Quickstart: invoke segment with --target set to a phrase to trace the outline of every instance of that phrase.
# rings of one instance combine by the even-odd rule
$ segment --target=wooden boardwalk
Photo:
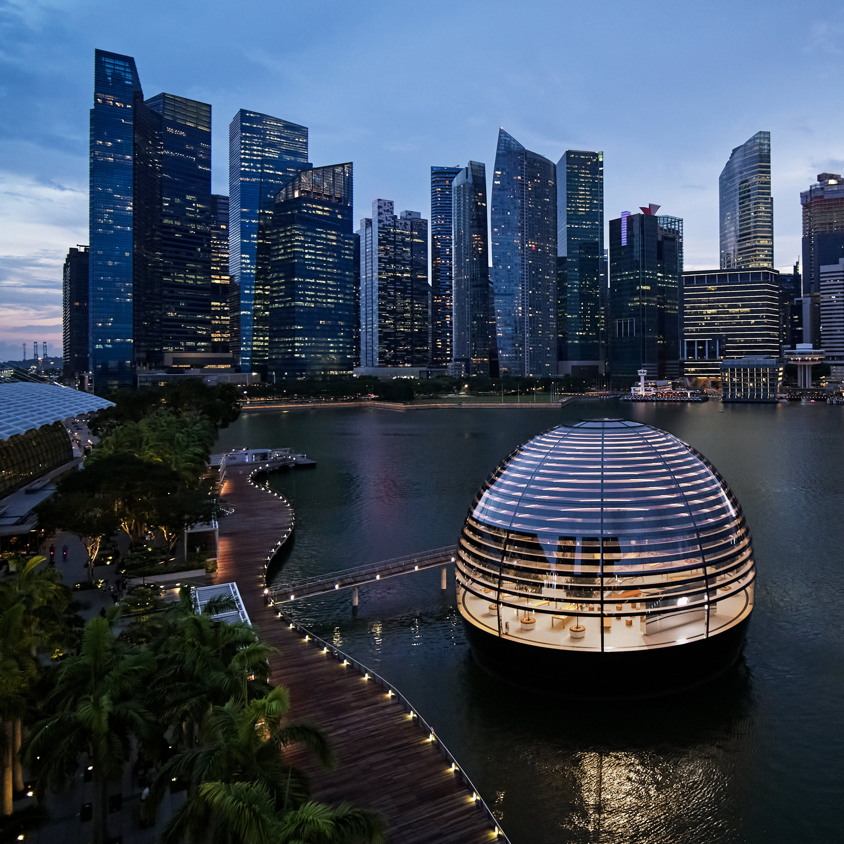
[[[264,564],[293,526],[294,514],[285,500],[249,483],[256,466],[229,467],[221,496],[236,512],[220,522],[217,582],[237,581],[245,607],[262,640],[280,651],[271,661],[274,681],[290,689],[293,718],[319,723],[329,734],[339,760],[336,771],[324,772],[302,753],[294,757],[312,778],[314,798],[332,803],[344,800],[379,810],[387,819],[389,844],[431,844],[438,841],[465,844],[506,839],[502,832],[498,837],[483,802],[473,800],[473,794],[399,702],[374,683],[364,679],[352,666],[344,666],[280,620],[275,610],[264,602]]]

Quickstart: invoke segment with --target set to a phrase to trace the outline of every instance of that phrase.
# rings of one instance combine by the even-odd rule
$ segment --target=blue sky
[[[689,269],[718,265],[718,176],[732,149],[762,128],[772,133],[776,266],[789,267],[800,253],[801,220],[799,194],[823,170],[844,171],[844,116],[840,107],[844,78],[844,5],[828,2],[648,2],[545,2],[541,0],[425,3],[257,0],[149,0],[0,0],[0,357],[19,358],[22,341],[47,340],[55,353],[61,342],[61,268],[68,246],[87,242],[88,111],[93,96],[93,52],[96,47],[135,56],[146,97],[164,91],[210,102],[213,108],[213,190],[227,194],[227,125],[239,107],[265,112],[309,126],[312,163],[355,162],[355,217],[367,216],[374,197],[393,199],[398,209],[429,211],[429,167],[482,160],[491,174],[498,127],[503,126],[524,145],[556,161],[568,148],[604,150],[606,220],[653,201],[685,221],[685,257]]]

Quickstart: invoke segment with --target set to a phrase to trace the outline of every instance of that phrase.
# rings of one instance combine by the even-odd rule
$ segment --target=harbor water
[[[221,434],[218,449],[290,446],[316,460],[317,469],[276,472],[270,482],[291,501],[297,515],[296,541],[277,578],[289,581],[456,543],[468,507],[481,482],[514,447],[551,426],[598,416],[624,417],[655,425],[683,439],[711,460],[736,493],[752,531],[758,570],[756,604],[742,661],[721,680],[688,694],[643,702],[589,703],[520,689],[494,680],[473,662],[455,605],[453,577],[444,592],[436,569],[361,587],[359,608],[353,614],[350,591],[292,603],[287,608],[296,618],[394,683],[416,706],[463,765],[515,844],[543,842],[631,842],[832,844],[844,840],[844,615],[844,407],[823,405],[640,404],[586,401],[563,407],[411,409],[403,413],[370,407],[248,412]],[[564,678],[576,690],[578,677]]]

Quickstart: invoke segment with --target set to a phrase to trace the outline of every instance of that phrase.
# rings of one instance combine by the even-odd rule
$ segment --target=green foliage
[[[172,382],[161,388],[121,391],[108,396],[116,405],[100,411],[89,426],[94,434],[101,437],[107,435],[120,425],[139,421],[161,410],[167,410],[177,417],[187,414],[197,414],[205,417],[213,429],[215,438],[218,431],[237,419],[240,412],[239,402],[241,395],[233,385],[227,384],[212,387],[197,379],[188,379],[178,382]]]
[[[215,428],[207,418],[192,411],[178,416],[170,410],[160,410],[138,421],[130,421],[115,427],[107,437],[96,446],[85,462],[87,468],[106,458],[125,454],[134,456],[146,463],[164,465],[174,472],[181,484],[188,486],[196,484],[204,472],[216,435]]]
[[[48,787],[59,789],[73,777],[81,756],[85,753],[92,768],[94,842],[99,844],[107,838],[107,784],[120,777],[132,750],[132,739],[153,737],[157,729],[156,717],[142,704],[141,695],[149,676],[155,671],[155,659],[146,651],[129,649],[113,637],[112,625],[118,614],[115,607],[108,618],[93,618],[84,631],[79,653],[68,658],[53,669],[55,676],[45,707],[46,716],[36,724],[24,747],[24,760],[34,775],[37,793],[42,796]]]
[[[205,841],[211,831],[214,842],[381,842],[384,824],[376,814],[344,804],[334,808],[311,802],[307,777],[285,758],[291,746],[307,748],[326,767],[334,766],[334,755],[326,735],[314,725],[290,720],[290,696],[285,688],[269,686],[269,648],[260,642],[250,625],[216,623],[209,614],[234,608],[224,599],[212,603],[204,615],[193,612],[189,590],[183,589],[178,604],[162,607],[155,591],[132,590],[130,599],[161,612],[142,612],[118,638],[113,631],[121,611],[116,607],[87,624],[76,651],[44,670],[34,655],[56,643],[52,614],[68,604],[68,592],[56,582],[56,570],[38,566],[44,558],[36,558],[0,587],[0,708],[4,718],[20,716],[37,702],[41,713],[23,747],[24,760],[34,776],[37,795],[64,786],[74,775],[83,759],[91,766],[94,805],[92,831],[95,844],[108,840],[108,786],[119,778],[135,752],[160,766],[144,810],[154,813],[173,777],[188,784],[187,799],[168,821],[161,840],[173,844],[186,840]],[[30,691],[41,673],[38,697]]]
[[[221,806],[212,797],[233,789],[242,797],[237,814],[263,824],[267,830],[273,828],[277,812],[288,812],[306,803],[309,791],[308,781],[302,772],[285,761],[284,749],[294,744],[309,748],[325,766],[333,766],[334,758],[327,739],[322,731],[310,724],[282,721],[290,710],[289,696],[285,687],[274,687],[263,698],[246,701],[234,698],[222,706],[215,706],[204,716],[200,727],[198,744],[182,749],[163,767],[152,789],[152,801],[158,802],[173,777],[192,783],[186,802],[174,813],[162,836],[162,842],[176,842],[187,836],[195,840],[216,821],[226,826],[232,815],[215,810]],[[236,821],[230,831],[233,840],[239,840],[239,825]]]

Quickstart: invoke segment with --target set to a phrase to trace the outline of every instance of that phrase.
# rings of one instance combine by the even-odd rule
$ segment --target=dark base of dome
[[[706,639],[652,650],[603,652],[566,650],[535,646],[495,636],[464,620],[464,628],[476,662],[494,676],[507,682],[539,691],[556,693],[567,697],[590,699],[646,698],[681,692],[714,680],[733,666],[742,653],[749,617],[734,627]]]

